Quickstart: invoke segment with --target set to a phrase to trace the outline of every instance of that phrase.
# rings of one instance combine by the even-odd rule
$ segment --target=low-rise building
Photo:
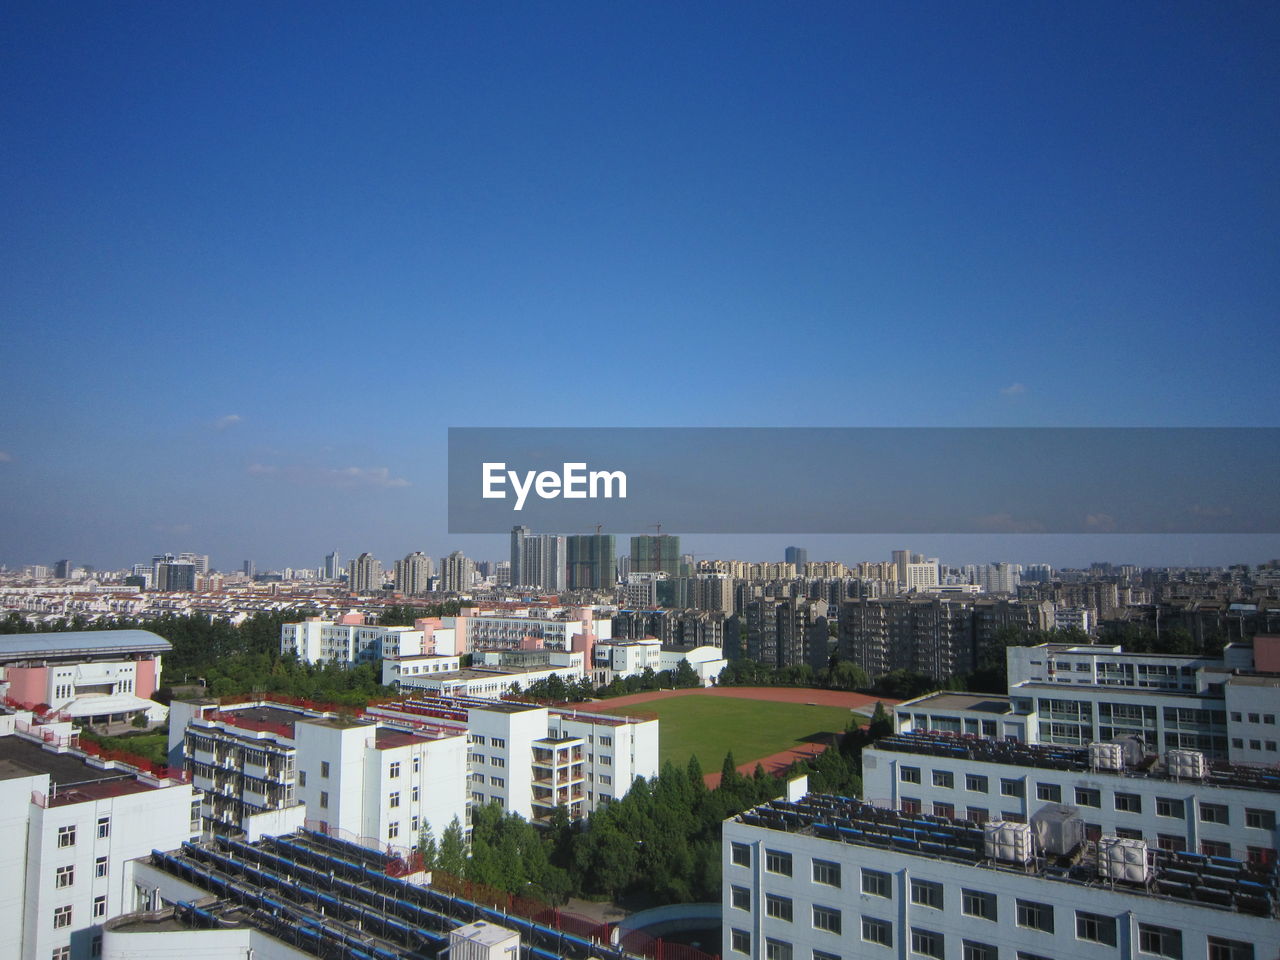
[[[150,699],[159,684],[163,655],[172,651],[168,641],[146,630],[106,630],[16,634],[0,636],[0,685],[7,703],[20,710],[46,707],[57,717],[94,723],[127,722],[140,715],[157,723],[166,717],[166,707]]]

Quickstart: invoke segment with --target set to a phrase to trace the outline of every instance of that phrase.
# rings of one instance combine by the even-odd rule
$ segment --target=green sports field
[[[845,730],[852,714],[847,708],[748,700],[718,696],[683,696],[649,701],[639,704],[611,709],[605,704],[593,705],[593,712],[639,715],[657,715],[660,720],[660,764],[670,760],[680,766],[686,765],[691,755],[696,755],[705,773],[718,773],[727,751],[732,751],[737,765],[753,761],[799,745],[822,734],[839,733]]]

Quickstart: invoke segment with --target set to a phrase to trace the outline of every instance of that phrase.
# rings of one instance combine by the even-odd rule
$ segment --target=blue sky
[[[1272,4],[255,4],[13,3],[0,9],[0,218],[0,383],[0,561],[14,564],[67,558],[114,567],[165,549],[210,552],[216,565],[317,565],[324,551],[503,555],[499,540],[446,535],[444,441],[449,425],[566,425],[1274,425],[1278,390],[1270,366],[1280,304],[1280,8]],[[1230,561],[1280,556],[1280,539],[1110,539],[1079,544],[1033,539],[948,544],[947,559]],[[830,544],[841,560],[882,554],[881,543],[863,539]],[[717,553],[771,554],[774,542],[705,543]]]

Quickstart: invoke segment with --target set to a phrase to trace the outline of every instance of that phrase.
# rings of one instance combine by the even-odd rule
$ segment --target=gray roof
[[[39,658],[61,658],[82,655],[99,657],[110,654],[147,653],[169,653],[172,648],[170,642],[150,631],[131,629],[125,630],[81,631],[0,635],[0,663]]]

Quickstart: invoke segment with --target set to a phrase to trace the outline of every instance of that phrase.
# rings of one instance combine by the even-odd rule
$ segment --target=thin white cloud
[[[1091,531],[1100,532],[1114,532],[1117,527],[1117,522],[1113,516],[1105,513],[1087,514],[1085,520],[1086,527]]]
[[[975,529],[982,532],[1003,533],[1035,533],[1044,531],[1044,525],[1040,522],[1033,519],[1023,518],[1017,518],[1007,513],[1000,513],[971,518]]]
[[[1011,398],[1020,397],[1026,393],[1027,389],[1025,385],[1019,382],[1016,382],[999,389],[1000,394],[1006,397]]]
[[[213,423],[214,430],[223,431],[237,424],[242,422],[244,418],[241,415],[232,413],[218,418]]]
[[[411,486],[410,481],[402,477],[393,476],[388,467],[365,467],[351,466],[340,468],[322,468],[298,465],[282,466],[252,462],[245,470],[249,475],[259,477],[278,477],[287,482],[299,485],[325,486],[349,489],[354,488],[402,488]]]

